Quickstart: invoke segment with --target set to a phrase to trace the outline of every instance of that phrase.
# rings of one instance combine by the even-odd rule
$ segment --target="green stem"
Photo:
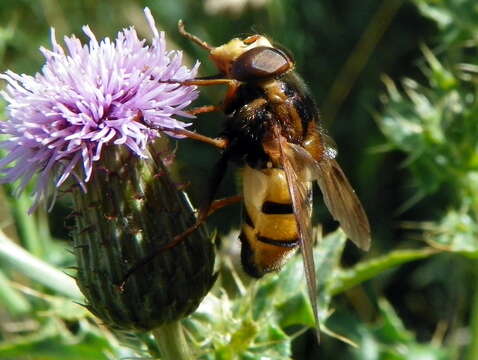
[[[185,338],[182,326],[180,321],[176,321],[162,326],[152,331],[159,345],[162,356],[162,360],[190,360],[192,357],[188,344]]]
[[[28,211],[32,204],[31,200],[29,198],[27,194],[21,194],[16,201],[16,206],[13,207],[13,211],[15,215],[17,225],[21,234],[21,238],[24,239],[24,245],[27,250],[32,254],[37,257],[42,258],[44,254],[44,250],[42,247],[42,242],[39,237],[37,224],[36,223],[36,219],[34,215],[27,215]]]
[[[0,304],[6,308],[7,312],[12,314],[15,316],[24,315],[30,311],[32,311],[30,304],[23,295],[11,286],[9,281],[7,277],[0,271]]]
[[[63,295],[78,301],[83,301],[83,296],[79,290],[74,280],[66,274],[31,254],[11,241],[1,230],[0,233],[0,263],[8,263],[16,270],[43,285]]]
[[[470,333],[471,334],[470,339],[471,342],[468,349],[466,360],[474,360],[478,359],[478,288],[475,287],[471,305]],[[475,266],[474,272],[473,276],[475,280],[474,283],[478,280],[478,263],[476,260],[473,265]]]

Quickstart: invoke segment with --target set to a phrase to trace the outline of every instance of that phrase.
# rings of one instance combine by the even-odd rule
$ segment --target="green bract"
[[[214,248],[204,230],[200,229],[188,237],[184,242],[162,253],[132,274],[121,290],[119,286],[128,270],[151,253],[169,243],[173,237],[195,223],[193,211],[184,193],[177,189],[161,161],[159,152],[150,146],[151,159],[140,159],[126,149],[114,148],[106,149],[104,158],[88,184],[86,194],[79,188],[74,189],[76,229],[73,233],[74,249],[78,264],[77,282],[88,301],[87,307],[108,325],[125,329],[136,329],[149,330],[165,323],[180,319],[195,310],[214,282],[213,268],[214,262]]]

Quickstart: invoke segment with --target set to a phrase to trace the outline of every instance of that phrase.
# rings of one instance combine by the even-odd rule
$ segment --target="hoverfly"
[[[235,38],[222,46],[212,47],[198,37],[187,32],[181,20],[178,25],[181,34],[208,51],[220,74],[216,76],[188,81],[184,84],[201,86],[226,85],[228,90],[220,106],[203,106],[190,112],[196,114],[214,111],[222,111],[226,117],[224,130],[218,138],[211,138],[185,130],[176,130],[182,135],[214,145],[222,150],[222,156],[214,168],[207,197],[200,209],[197,224],[176,237],[166,248],[174,246],[199,226],[212,211],[237,199],[222,201],[212,201],[230,161],[242,166],[243,185],[243,221],[240,239],[242,244],[241,257],[244,270],[252,277],[259,278],[266,273],[279,270],[290,256],[300,247],[302,255],[309,296],[313,309],[316,323],[318,328],[317,293],[311,227],[312,203],[312,181],[318,181],[326,206],[348,236],[360,248],[367,251],[370,246],[370,229],[368,219],[359,200],[335,158],[336,152],[321,127],[318,110],[304,83],[294,71],[295,64],[290,56],[275,46],[263,35],[254,35],[243,39]]]

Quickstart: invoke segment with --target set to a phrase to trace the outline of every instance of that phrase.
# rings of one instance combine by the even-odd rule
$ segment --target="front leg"
[[[199,78],[194,78],[196,79],[181,81],[183,82],[178,82],[182,85],[187,86],[206,86],[223,85],[227,85],[229,89],[230,88],[235,88],[239,86],[240,82],[234,79],[224,78],[209,78],[211,79],[203,78],[205,79]]]
[[[210,112],[217,111],[224,111],[229,105],[235,97],[235,94],[238,88],[241,84],[241,82],[234,79],[222,78],[217,78],[205,79],[198,78],[181,82],[180,83],[181,85],[190,86],[206,86],[225,85],[227,86],[227,90],[222,104],[218,106],[205,106],[193,109],[189,112],[194,115],[197,114]]]
[[[188,138],[206,143],[214,146],[218,148],[223,150],[227,148],[229,143],[228,139],[219,137],[220,138],[212,138],[195,132],[183,129],[162,129],[160,130],[178,135],[184,136]]]
[[[182,136],[199,141],[212,145],[220,149],[225,149],[228,145],[228,140],[225,138],[213,138],[194,132],[184,129],[173,129],[158,127],[157,129],[164,132]],[[135,120],[139,122],[144,121],[142,113],[139,111],[135,116]]]
[[[206,113],[214,112],[223,110],[221,105],[208,105],[204,106],[198,107],[186,111],[187,113],[195,116],[196,115]]]

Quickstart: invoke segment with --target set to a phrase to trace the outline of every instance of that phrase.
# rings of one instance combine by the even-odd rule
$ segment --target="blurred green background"
[[[315,346],[311,331],[286,342],[287,347],[256,351],[246,341],[232,353],[204,348],[205,358],[384,359],[478,359],[478,295],[474,293],[477,282],[478,228],[478,104],[477,100],[478,58],[478,3],[474,0],[341,0],[175,0],[138,1],[48,0],[26,1],[0,0],[0,69],[30,74],[38,72],[44,62],[38,47],[49,47],[49,27],[55,27],[57,38],[74,33],[82,39],[81,25],[89,24],[98,38],[114,37],[121,28],[134,25],[143,37],[150,37],[143,13],[144,6],[150,7],[159,28],[166,31],[170,49],[184,49],[189,61],[201,60],[200,76],[214,74],[214,69],[203,50],[179,36],[176,27],[178,19],[184,19],[188,30],[216,46],[234,37],[262,32],[289,49],[295,58],[298,71],[307,82],[318,103],[324,125],[335,140],[339,151],[338,160],[360,197],[369,216],[373,233],[373,244],[370,253],[364,254],[349,244],[335,255],[337,261],[331,275],[318,274],[319,281],[326,282],[325,296],[335,296],[330,305],[333,310],[326,327],[354,341],[360,347],[353,347],[330,336],[324,336],[320,347]],[[63,294],[29,281],[3,253],[0,258],[0,349],[0,359],[97,359],[131,356],[136,353],[119,346],[109,333],[97,326],[81,311],[69,312],[68,307],[74,294]],[[33,254],[61,271],[73,265],[73,258],[66,250],[70,241],[64,218],[68,211],[68,199],[60,199],[52,212],[25,217],[30,201],[28,197],[12,198],[10,186],[4,186],[5,194],[0,207],[2,226],[5,232]],[[196,205],[207,186],[208,174],[220,154],[204,145],[184,140],[178,147],[177,175]],[[210,229],[217,228],[221,237],[240,225],[239,206],[227,209],[209,219]],[[193,125],[199,132],[213,136],[221,130],[221,115],[200,116]],[[314,220],[322,224],[327,233],[337,228],[323,206],[317,191]],[[223,89],[205,89],[196,105],[219,103]],[[219,192],[219,196],[237,193],[237,174],[231,170]],[[44,311],[53,315],[46,326]],[[5,119],[4,104],[0,103],[0,116]],[[290,311],[278,306],[275,311]],[[226,236],[222,244],[233,238]]]

